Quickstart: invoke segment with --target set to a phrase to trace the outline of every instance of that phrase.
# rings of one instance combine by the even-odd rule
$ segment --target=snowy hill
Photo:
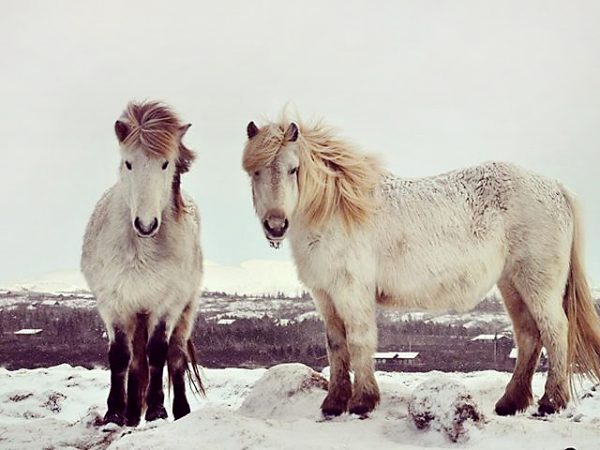
[[[277,294],[282,293],[290,297],[300,296],[306,290],[297,278],[295,266],[292,261],[264,260],[249,260],[236,265],[224,265],[205,260],[204,267],[205,272],[202,287],[204,291],[251,295]],[[0,292],[10,291],[14,292],[25,291],[56,294],[89,293],[89,289],[81,272],[77,270],[71,271],[58,271],[42,275],[32,279],[21,280],[11,283],[0,284]],[[600,287],[592,290],[595,298],[600,298]],[[495,286],[489,293],[495,296],[501,297]]]
[[[498,417],[493,412],[493,404],[502,394],[510,374],[488,371],[463,374],[421,373],[377,373],[383,399],[377,410],[366,421],[347,415],[323,422],[318,407],[325,394],[326,383],[320,375],[300,364],[286,364],[266,369],[204,369],[208,398],[192,400],[192,413],[176,422],[163,421],[134,428],[122,428],[100,425],[109,385],[109,372],[98,369],[90,370],[64,365],[43,369],[10,371],[0,368],[0,448],[21,450],[47,448],[126,449],[303,449],[363,449],[368,448],[405,450],[454,448],[469,449],[563,449],[571,447],[581,450],[597,448],[600,437],[600,395],[588,388],[585,398],[562,413],[542,420],[532,417],[532,410],[514,417]],[[468,393],[483,416],[480,423],[465,422],[463,434],[458,444],[451,442],[443,427],[432,426],[427,430],[418,430],[411,419],[409,407],[416,395],[422,395],[424,386],[459,386]],[[449,418],[443,402],[438,402],[433,414],[442,425]],[[537,373],[534,380],[534,394],[541,394],[546,376]]]
[[[304,289],[297,278],[295,267],[291,261],[262,260],[250,260],[235,266],[228,266],[206,261],[204,266],[205,272],[203,284],[203,290],[208,291],[255,295],[283,293],[293,297],[301,295]],[[28,291],[59,294],[88,292],[89,289],[82,274],[78,271],[60,271],[43,275],[34,279],[17,281],[0,286],[0,291]]]

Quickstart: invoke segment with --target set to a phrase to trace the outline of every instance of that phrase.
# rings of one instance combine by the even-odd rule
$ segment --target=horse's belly
[[[443,310],[465,311],[473,308],[496,283],[502,272],[505,260],[503,248],[499,247],[476,252],[465,252],[461,255],[457,252],[450,258],[425,259],[416,257],[382,265],[378,279],[377,290],[377,301],[381,306],[409,310]]]

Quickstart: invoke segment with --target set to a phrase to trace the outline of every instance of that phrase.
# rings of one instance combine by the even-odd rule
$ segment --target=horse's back
[[[93,290],[93,275],[96,270],[95,264],[97,261],[97,254],[98,238],[103,228],[107,223],[111,198],[115,187],[111,187],[110,189],[106,190],[96,204],[92,213],[88,221],[84,235],[81,260],[80,264],[82,272],[91,289]]]
[[[391,306],[433,309],[469,309],[501,278],[507,266],[517,259],[534,258],[544,252],[543,246],[523,242],[541,237],[535,235],[540,231],[552,241],[565,242],[565,234],[552,229],[552,222],[558,220],[568,224],[568,209],[559,183],[532,173],[510,163],[492,162],[428,178],[414,179],[402,179],[388,174],[382,180],[380,198],[383,205],[376,220],[378,233],[378,301]]]

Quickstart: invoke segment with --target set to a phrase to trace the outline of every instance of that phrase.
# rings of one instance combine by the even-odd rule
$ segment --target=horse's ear
[[[118,119],[115,123],[114,127],[117,138],[121,144],[126,139],[130,132],[129,126],[125,123],[119,120]]]
[[[189,123],[179,127],[180,140],[185,135],[192,124],[190,123]]]
[[[284,135],[284,140],[288,142],[294,142],[297,140],[299,131],[297,126],[293,121],[288,127]]]
[[[246,130],[248,139],[251,139],[257,135],[259,131],[259,129],[253,121],[252,121],[248,123]]]

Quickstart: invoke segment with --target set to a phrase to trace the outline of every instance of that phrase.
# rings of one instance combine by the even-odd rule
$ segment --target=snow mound
[[[284,419],[291,419],[303,417],[314,418],[321,412],[314,406],[320,404],[325,395],[328,388],[328,382],[323,376],[307,366],[297,363],[277,365],[271,368],[258,381],[242,403],[239,412],[246,416],[265,419],[271,418]]]
[[[0,423],[0,447],[9,450],[70,449],[77,449],[104,450],[114,439],[118,439],[121,435],[121,431],[117,429],[113,430],[102,430],[98,427],[102,421],[102,417],[97,409],[91,407],[82,418],[74,423],[69,422],[52,417],[26,420],[22,422],[17,426],[8,426]]]
[[[434,378],[419,384],[415,389],[410,399],[408,408],[409,416],[417,428],[422,430],[433,429],[442,433],[452,442],[466,442],[469,438],[467,425],[474,425],[481,428],[484,423],[484,416],[470,394],[462,383],[444,378]]]

